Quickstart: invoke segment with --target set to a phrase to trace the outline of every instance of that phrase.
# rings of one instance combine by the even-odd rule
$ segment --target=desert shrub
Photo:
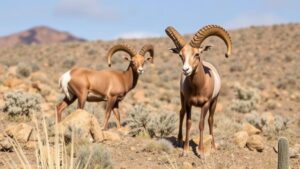
[[[64,139],[67,144],[72,142],[72,135],[73,133],[73,138],[74,140],[73,139],[74,144],[85,142],[83,140],[87,138],[82,137],[82,129],[74,126],[69,125],[64,133]]]
[[[88,163],[89,160],[89,163],[88,168],[91,169],[112,169],[113,167],[113,162],[112,162],[110,153],[103,145],[99,144],[93,144],[92,146],[86,145],[80,146],[77,153],[77,160],[81,165],[80,164],[79,168],[84,168],[84,164]]]
[[[24,78],[29,77],[32,71],[32,69],[31,65],[24,63],[19,63],[17,67],[17,68],[16,72],[18,77]]]
[[[40,68],[38,64],[34,63],[33,64],[32,62],[31,67],[32,72],[36,72],[40,70]]]
[[[277,108],[277,102],[274,100],[268,100],[266,103],[266,108],[269,110],[273,110]]]
[[[170,141],[163,139],[159,139],[161,140],[155,140],[148,143],[143,150],[146,152],[156,152],[160,153],[162,152],[171,153],[174,148],[174,147],[171,142],[168,142]]]
[[[290,122],[291,121],[287,118],[283,117],[280,115],[275,115],[274,118],[274,123],[268,123],[268,119],[266,117],[262,116],[255,112],[253,112],[251,113],[246,115],[245,120],[256,127],[263,131],[266,135],[271,135],[276,134],[287,129]]]
[[[256,89],[252,88],[250,88],[246,89],[239,86],[236,89],[236,98],[231,105],[231,110],[242,113],[248,113],[254,110],[255,110],[260,98],[259,93]]]
[[[131,111],[129,113],[129,117],[127,121],[127,123],[131,129],[130,133],[132,136],[136,136],[143,135],[141,136],[149,135],[149,131],[151,131],[151,124],[152,118],[151,118],[149,109],[148,109],[143,106],[139,105],[135,105]]]
[[[25,92],[19,91],[12,91],[14,92],[10,92],[4,95],[4,99],[5,103],[4,104],[3,111],[7,113],[11,116],[15,116],[24,115],[28,116],[34,112],[37,112],[41,110],[40,104],[41,102],[41,96],[37,94],[33,94]]]
[[[63,67],[69,69],[73,67],[76,63],[73,59],[68,59],[63,62]]]
[[[152,119],[151,124],[151,128],[150,126],[151,134],[152,132],[155,136],[162,137],[168,136],[173,133],[176,128],[177,124],[177,120],[174,113],[163,113],[163,114],[156,117]]]

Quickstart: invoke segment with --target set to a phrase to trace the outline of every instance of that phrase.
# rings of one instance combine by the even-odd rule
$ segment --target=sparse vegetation
[[[153,140],[151,141],[145,146],[144,151],[149,152],[155,152],[160,153],[164,152],[167,153],[171,153],[173,151],[174,147],[171,142],[167,141],[169,140],[162,139],[158,139],[160,140]]]
[[[150,111],[146,108],[145,107],[140,105],[136,105],[133,109],[129,114],[129,118],[127,121],[128,124],[131,129],[130,134],[133,136],[149,136],[149,132],[151,132],[151,123],[152,119],[150,115]]]
[[[152,121],[151,126],[151,133],[153,133],[157,136],[161,138],[167,136],[168,136],[174,132],[177,126],[177,121],[176,116],[178,114],[172,113],[164,113],[161,115],[159,115],[155,117]]]
[[[29,64],[23,63],[19,63],[17,67],[17,71],[16,69],[17,72],[16,72],[18,76],[22,78],[26,78],[29,77],[32,72],[32,66]]]
[[[32,114],[34,112],[39,112],[41,109],[40,105],[41,101],[41,99],[40,95],[36,94],[27,93],[27,92],[18,91],[14,91],[6,94],[5,93],[4,99],[5,103],[3,109],[3,111],[7,113],[11,116],[24,116],[24,115],[28,116]]]
[[[110,152],[101,144],[94,144],[90,145],[83,145],[78,148],[77,155],[77,163],[80,163],[79,168],[84,168],[85,164],[89,163],[88,168],[89,169],[112,169],[113,167],[113,161],[112,163]]]
[[[222,86],[218,104],[215,115],[214,132],[217,151],[203,160],[195,156],[194,151],[196,145],[191,141],[188,157],[179,158],[182,147],[174,148],[168,153],[162,150],[147,147],[149,143],[157,145],[161,136],[160,132],[152,128],[165,128],[167,126],[151,125],[165,114],[172,116],[177,120],[180,107],[179,84],[182,62],[179,57],[170,53],[167,49],[172,47],[171,40],[164,38],[144,39],[134,40],[127,39],[126,42],[138,49],[142,44],[149,43],[155,45],[155,55],[154,64],[150,66],[144,65],[145,73],[141,75],[135,89],[128,94],[120,106],[121,120],[131,119],[131,113],[135,114],[133,119],[148,119],[142,123],[136,122],[124,123],[122,129],[116,129],[113,112],[110,119],[112,128],[108,131],[119,136],[121,140],[115,141],[108,140],[96,144],[109,150],[114,168],[183,168],[185,164],[191,168],[206,168],[210,169],[219,168],[277,168],[277,156],[270,146],[275,146],[279,135],[288,138],[291,149],[299,143],[300,113],[300,85],[297,85],[300,77],[299,57],[300,24],[289,24],[269,27],[255,27],[230,31],[234,43],[233,56],[227,59],[222,57],[225,47],[218,41],[211,37],[204,42],[216,44],[213,50],[202,55],[204,60],[214,64],[221,74]],[[74,169],[77,164],[79,147],[85,147],[88,151],[95,144],[90,141],[85,141],[85,131],[78,129],[69,129],[66,134],[56,137],[55,122],[55,110],[56,100],[61,94],[58,88],[57,82],[60,75],[76,62],[76,66],[91,68],[104,69],[108,68],[105,55],[109,48],[120,41],[107,41],[42,45],[20,46],[12,48],[0,48],[0,63],[6,64],[0,70],[0,106],[3,110],[0,119],[0,130],[4,131],[6,127],[18,122],[14,116],[13,120],[7,120],[8,112],[4,112],[5,96],[11,91],[21,91],[30,95],[38,93],[44,98],[40,100],[42,111],[36,111],[38,115],[45,115],[47,120],[48,143],[42,130],[40,136],[41,141],[35,141],[30,135],[30,142],[19,144],[23,148],[23,153],[27,158],[31,168],[43,168],[36,164],[35,150],[44,151],[40,158],[49,167],[59,164],[57,168],[70,168],[72,158]],[[233,142],[233,134],[242,130],[246,121],[261,130],[260,136],[266,141],[266,147],[262,153],[250,152],[247,148],[240,149]],[[12,150],[12,152],[0,152],[0,168],[24,168],[18,160],[16,153],[21,151]],[[101,130],[106,103],[86,103],[85,110],[97,116]],[[199,136],[199,123],[200,109],[193,108],[192,119],[191,140],[196,140]],[[126,70],[128,64],[123,58],[126,54],[121,53],[115,56],[113,69]],[[59,158],[57,163],[51,154],[56,146],[64,151],[64,162]],[[32,70],[24,76],[17,73],[18,66],[22,63],[28,64]],[[77,108],[77,100],[63,112],[63,117],[67,116]],[[289,159],[291,168],[299,168],[299,157]],[[178,133],[176,131],[167,136],[167,140],[174,144]],[[134,96],[139,90],[143,94],[142,99],[135,99]],[[3,132],[0,132],[0,150],[3,143]],[[141,112],[130,108],[141,106],[142,115],[137,114]],[[31,121],[24,122],[24,118],[20,116],[23,123],[30,125]],[[178,121],[174,120],[175,129],[178,130]],[[206,124],[204,135],[208,135],[208,128]],[[39,144],[43,147],[36,150],[34,146]],[[183,126],[183,138],[185,135],[185,120]],[[9,167],[14,161],[18,167]],[[266,113],[273,113],[270,117],[263,115]],[[48,159],[52,158],[52,163],[47,164]],[[13,159],[8,164],[4,162],[9,159]],[[54,143],[59,137],[59,144]],[[140,126],[136,128],[128,128],[132,126]],[[265,160],[257,160],[261,156]],[[64,138],[68,144],[63,144]],[[87,161],[90,154],[87,151]],[[46,149],[49,142],[49,151]],[[190,40],[190,35],[185,37]],[[93,157],[88,161],[92,162]]]
[[[239,86],[237,86],[236,89],[236,98],[233,102],[231,106],[231,110],[236,111],[242,113],[248,113],[256,109],[258,103],[260,98],[259,94],[257,90],[252,88],[247,89]]]
[[[67,69],[69,69],[73,67],[76,63],[74,59],[68,59],[64,61],[62,66]]]

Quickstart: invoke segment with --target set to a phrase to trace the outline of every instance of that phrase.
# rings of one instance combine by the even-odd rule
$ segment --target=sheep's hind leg
[[[113,112],[115,117],[117,121],[117,125],[118,129],[121,129],[122,125],[121,127],[120,116],[119,107],[119,103],[118,100],[115,104],[114,109],[113,107]]]
[[[108,99],[106,108],[105,117],[104,126],[103,130],[107,130],[108,128],[108,121],[110,117],[111,112],[116,101],[116,97],[111,97],[109,98]]]
[[[78,97],[74,96],[69,100],[66,96],[58,105],[57,103],[56,110],[57,118],[57,122],[60,122],[61,121],[62,111],[74,102],[77,98]]]

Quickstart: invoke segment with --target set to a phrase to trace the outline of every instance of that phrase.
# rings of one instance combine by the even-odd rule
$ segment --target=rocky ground
[[[155,46],[155,55],[154,64],[145,65],[145,72],[139,80],[137,87],[129,93],[121,104],[122,113],[121,118],[124,123],[123,129],[117,130],[115,126],[114,117],[111,117],[110,129],[106,132],[101,131],[103,121],[104,103],[90,103],[86,105],[85,112],[75,112],[76,104],[69,107],[64,114],[64,123],[60,124],[64,130],[65,139],[70,137],[70,126],[75,126],[78,130],[71,129],[77,133],[81,133],[79,137],[74,138],[76,153],[80,154],[80,146],[101,146],[108,155],[100,156],[111,161],[105,168],[167,168],[276,168],[277,162],[277,155],[275,151],[278,138],[282,136],[287,138],[291,147],[290,162],[291,168],[300,168],[299,154],[300,126],[300,89],[299,85],[300,43],[300,24],[287,24],[264,27],[252,27],[244,29],[230,31],[233,42],[233,54],[229,59],[224,58],[225,46],[220,39],[214,38],[207,40],[206,44],[212,44],[213,48],[201,56],[215,65],[221,74],[222,82],[221,94],[215,116],[215,136],[217,144],[217,151],[210,150],[208,133],[206,130],[206,143],[207,157],[203,159],[198,158],[195,152],[198,134],[199,108],[193,108],[192,113],[193,126],[191,133],[191,145],[188,157],[180,157],[182,149],[176,145],[178,112],[180,108],[179,91],[179,80],[181,68],[181,62],[178,56],[170,53],[167,49],[173,46],[172,42],[165,37],[152,39],[126,40],[129,44],[138,49],[148,42]],[[0,168],[7,168],[4,158],[18,159],[9,142],[8,137],[16,138],[23,148],[31,163],[35,164],[35,148],[36,138],[35,124],[33,119],[18,114],[26,114],[27,110],[12,109],[6,108],[13,104],[24,105],[31,108],[28,114],[37,114],[40,123],[45,115],[51,145],[53,143],[55,120],[55,106],[63,96],[59,91],[57,82],[61,74],[75,66],[82,66],[97,69],[107,68],[105,54],[110,47],[122,40],[107,42],[100,41],[47,45],[34,45],[0,49],[0,102],[2,109],[0,120],[0,160]],[[176,129],[164,137],[150,136],[147,129],[142,128],[137,135],[131,132],[136,130],[130,122],[131,114],[138,114],[142,117],[154,120],[165,115],[169,121],[163,121],[166,126]],[[112,69],[119,69],[124,70],[128,65],[127,61],[123,60],[122,54],[117,54],[113,59]],[[7,96],[11,91],[24,91],[20,93]],[[22,98],[21,103],[15,104],[15,98]],[[192,37],[188,34],[186,38]]]

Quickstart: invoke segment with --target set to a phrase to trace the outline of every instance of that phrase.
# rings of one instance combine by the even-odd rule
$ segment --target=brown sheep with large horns
[[[227,52],[224,56],[228,57],[231,53],[232,49],[232,44],[231,39],[227,31],[221,27],[216,25],[209,25],[200,29],[193,37],[190,43],[186,43],[184,39],[173,27],[169,27],[165,30],[167,34],[172,40],[176,47],[171,49],[174,53],[178,54],[183,62],[182,72],[180,84],[181,105],[178,138],[179,143],[183,143],[182,128],[184,116],[187,115],[186,126],[186,135],[183,150],[183,155],[187,155],[189,144],[189,134],[191,126],[191,110],[192,106],[201,107],[201,112],[199,126],[200,134],[200,138],[198,150],[200,156],[204,156],[203,136],[205,115],[209,112],[208,125],[209,123],[209,132],[212,137],[212,143],[211,141],[212,148],[215,148],[214,134],[213,133],[214,114],[221,86],[221,82],[219,74],[214,66],[209,63],[202,60],[200,54],[204,51],[208,50],[210,46],[201,47],[201,43],[207,38],[211,36],[218,36],[224,41],[227,47]]]
[[[68,106],[78,99],[78,108],[83,109],[86,101],[90,102],[94,102],[107,101],[104,125],[104,129],[107,129],[108,125],[108,121],[112,110],[117,120],[118,129],[121,127],[119,108],[119,102],[124,98],[126,94],[136,86],[140,74],[144,72],[143,68],[145,60],[149,61],[153,64],[154,50],[152,45],[145,45],[138,53],[132,48],[126,44],[119,44],[112,47],[109,51],[107,55],[108,65],[111,66],[111,59],[114,53],[121,51],[128,53],[131,58],[125,58],[130,61],[129,65],[126,71],[108,70],[93,70],[85,68],[74,68],[68,71],[62,75],[59,81],[60,88],[61,88],[65,95],[65,98],[57,106],[57,120],[61,122],[62,111]],[[149,51],[150,57],[145,58],[145,56]]]

